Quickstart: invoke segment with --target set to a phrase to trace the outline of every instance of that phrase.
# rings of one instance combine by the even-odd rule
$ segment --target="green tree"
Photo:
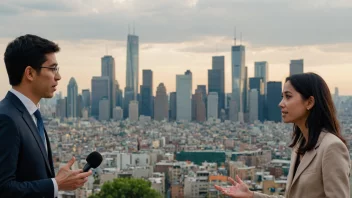
[[[118,179],[114,179],[111,183],[111,181],[104,183],[102,187],[100,192],[89,197],[90,198],[161,198],[161,196],[158,192],[151,188],[151,183],[148,181],[142,179],[128,178],[116,178]]]

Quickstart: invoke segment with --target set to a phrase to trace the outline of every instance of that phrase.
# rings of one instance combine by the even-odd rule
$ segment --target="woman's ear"
[[[315,103],[315,98],[312,96],[310,96],[307,101],[307,107],[306,107],[308,111],[310,110],[314,107]]]

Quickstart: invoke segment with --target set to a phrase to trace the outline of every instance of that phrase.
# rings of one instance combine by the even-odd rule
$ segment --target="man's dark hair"
[[[42,64],[46,61],[46,54],[59,52],[60,50],[59,46],[53,42],[43,38],[34,35],[26,34],[28,35],[21,36],[17,38],[13,41],[9,43],[4,54],[4,60],[9,79],[10,84],[13,86],[19,85],[21,83],[24,73],[26,67],[30,66],[37,71],[40,72]]]

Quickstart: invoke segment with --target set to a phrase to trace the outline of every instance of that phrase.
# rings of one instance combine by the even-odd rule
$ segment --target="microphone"
[[[90,153],[87,157],[86,159],[87,163],[84,167],[83,170],[83,172],[87,172],[92,168],[97,168],[101,163],[103,159],[103,158],[99,152],[93,151],[95,152]]]

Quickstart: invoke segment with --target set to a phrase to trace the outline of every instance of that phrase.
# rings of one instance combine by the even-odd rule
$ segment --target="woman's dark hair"
[[[13,86],[19,85],[21,83],[24,73],[26,67],[30,66],[36,70],[36,71],[40,72],[42,64],[46,61],[46,54],[51,53],[55,53],[60,50],[59,46],[53,42],[43,38],[34,35],[26,34],[28,35],[21,36],[17,38],[13,41],[9,43],[4,54],[4,60],[9,79],[10,84]]]
[[[336,115],[336,111],[329,88],[323,78],[318,75],[314,73],[305,73],[301,74],[297,74],[286,78],[286,82],[289,81],[296,91],[300,93],[302,99],[306,100],[313,95],[315,103],[310,112],[307,119],[305,124],[309,131],[308,141],[303,138],[303,142],[300,146],[297,152],[301,154],[305,153],[307,151],[314,149],[319,137],[322,130],[324,129],[329,132],[337,136],[342,142],[346,144],[346,142],[342,136],[340,130],[340,126],[337,119]],[[289,147],[293,147],[299,143],[302,136],[301,131],[298,126],[294,125],[293,137],[293,141]],[[305,140],[307,142],[305,145]]]

